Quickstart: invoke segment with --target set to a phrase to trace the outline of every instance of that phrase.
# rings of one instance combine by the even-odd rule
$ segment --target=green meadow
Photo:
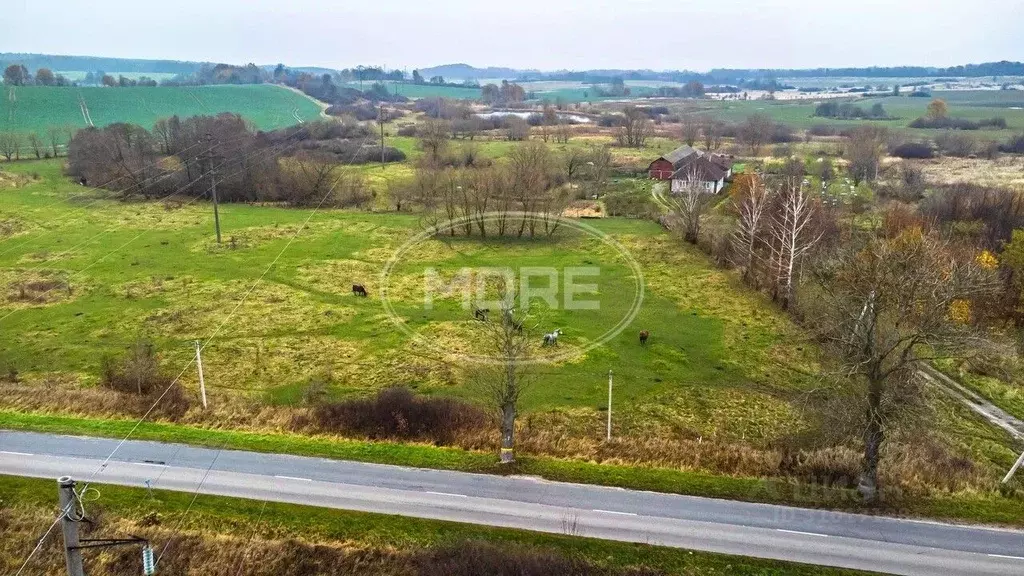
[[[614,369],[623,426],[664,428],[766,442],[801,421],[789,399],[811,384],[801,371],[815,368],[815,354],[784,315],[651,222],[619,219],[587,221],[620,244],[644,273],[645,297],[636,317],[622,332],[593,347],[630,310],[637,280],[627,260],[599,239],[564,227],[552,236],[506,241],[440,237],[415,247],[395,270],[388,288],[400,322],[422,339],[411,338],[390,322],[380,301],[382,267],[396,249],[420,230],[420,219],[414,215],[327,210],[317,213],[300,232],[309,210],[234,204],[220,207],[225,245],[215,245],[210,206],[204,203],[170,204],[114,201],[66,182],[56,161],[5,164],[7,172],[39,176],[0,192],[0,219],[7,236],[0,239],[0,366],[15,366],[23,381],[44,387],[63,380],[88,388],[97,382],[101,357],[120,353],[139,337],[155,341],[166,369],[176,375],[192,356],[192,340],[214,337],[204,353],[207,382],[214,394],[278,404],[298,403],[311,378],[327,378],[331,397],[365,396],[390,385],[407,385],[422,393],[478,399],[460,356],[479,346],[479,333],[460,296],[438,297],[433,308],[425,310],[423,269],[433,266],[448,283],[464,268],[512,267],[599,268],[598,276],[577,281],[597,284],[597,290],[580,298],[597,301],[599,310],[566,310],[536,303],[529,316],[539,344],[542,333],[562,328],[558,352],[588,351],[541,366],[523,404],[529,412],[565,410],[598,424],[606,404],[607,372]],[[371,297],[353,298],[350,286],[364,283]],[[652,332],[650,345],[641,348],[637,335],[641,329]],[[198,384],[189,370],[182,380],[191,388]]]
[[[48,130],[53,127],[79,129],[87,126],[79,101],[84,100],[93,124],[98,127],[119,122],[130,122],[150,129],[157,120],[175,115],[183,117],[231,112],[240,114],[258,128],[266,130],[286,127],[296,124],[298,120],[314,120],[320,116],[320,108],[308,98],[280,87],[271,85],[224,86],[191,87],[81,87],[47,87],[41,86],[5,87],[0,102],[0,127],[21,134],[35,133],[46,140]]]

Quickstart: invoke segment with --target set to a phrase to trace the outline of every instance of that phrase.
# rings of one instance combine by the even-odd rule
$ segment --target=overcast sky
[[[998,60],[1024,60],[1024,0],[860,0],[853,2],[822,0],[520,0],[500,3],[482,0],[175,0],[3,0],[0,9],[0,51],[268,64],[311,65],[340,68],[361,64],[410,69],[448,63],[542,69],[631,68],[706,70],[715,67],[794,67],[894,65],[949,65]]]

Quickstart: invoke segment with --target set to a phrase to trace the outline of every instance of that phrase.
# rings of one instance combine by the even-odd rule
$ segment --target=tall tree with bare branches
[[[912,228],[893,238],[872,238],[863,246],[843,248],[816,268],[815,296],[802,303],[804,314],[827,347],[842,362],[843,375],[856,381],[859,403],[845,405],[861,413],[853,416],[863,431],[864,450],[863,467],[858,489],[868,503],[877,500],[879,489],[879,466],[884,441],[914,405],[921,405],[921,386],[917,371],[922,364],[940,357],[962,356],[983,343],[973,321],[974,305],[996,291],[995,265],[987,266],[983,259],[953,248],[938,236],[923,234],[919,228]]]
[[[622,124],[619,130],[618,141],[621,146],[637,148],[641,148],[645,146],[646,141],[653,131],[653,126],[650,120],[645,113],[635,106],[627,105],[623,112]]]
[[[474,377],[491,405],[498,413],[501,442],[500,461],[503,465],[515,462],[515,426],[521,399],[531,383],[531,361],[532,353],[530,331],[525,324],[526,318],[514,309],[515,291],[505,292],[499,316],[480,323],[481,338],[490,362],[476,371]]]
[[[670,193],[667,199],[673,214],[679,222],[684,240],[692,244],[696,244],[699,238],[702,220],[713,195],[709,193],[704,184],[694,174],[684,181],[681,189]]]
[[[764,243],[764,237],[769,219],[768,208],[771,201],[771,195],[763,180],[758,175],[749,175],[749,186],[742,198],[737,200],[737,210],[739,214],[738,224],[734,234],[734,264],[742,270],[742,277],[744,281],[749,283],[755,268],[758,255],[758,247]]]
[[[773,259],[775,266],[775,286],[773,292],[783,307],[787,308],[791,305],[794,293],[794,281],[798,267],[803,257],[822,238],[822,232],[815,229],[814,222],[819,208],[816,200],[805,188],[800,179],[786,181],[782,187],[782,191],[778,196],[780,205],[774,215],[771,228],[773,252]]]

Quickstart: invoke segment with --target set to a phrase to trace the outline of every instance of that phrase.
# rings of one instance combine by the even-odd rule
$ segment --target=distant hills
[[[506,67],[476,67],[463,63],[448,64],[418,69],[423,78],[442,76],[447,81],[492,79],[545,80],[572,80],[588,82],[603,82],[615,77],[630,80],[661,80],[683,82],[694,80],[715,83],[730,83],[753,79],[815,77],[856,77],[879,78],[906,77],[953,77],[1024,76],[1024,62],[1002,61],[942,68],[915,66],[843,68],[789,69],[716,69],[705,72],[682,70],[669,71],[610,69],[541,71],[534,69],[518,69]],[[0,68],[13,63],[24,64],[31,72],[43,67],[59,71],[95,71],[178,74],[187,75],[196,73],[201,67],[215,65],[210,62],[198,62],[60,55],[0,53]],[[316,74],[339,72],[333,69],[321,67],[289,67],[295,70],[305,71]],[[264,69],[273,69],[275,65],[263,65]]]

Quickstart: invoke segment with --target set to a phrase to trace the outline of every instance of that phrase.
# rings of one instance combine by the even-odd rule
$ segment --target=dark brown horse
[[[354,295],[358,296],[367,297],[368,293],[364,286],[355,283],[352,287],[352,291]]]
[[[646,344],[650,336],[649,331],[645,330],[641,330],[639,334],[639,339],[642,346]]]

